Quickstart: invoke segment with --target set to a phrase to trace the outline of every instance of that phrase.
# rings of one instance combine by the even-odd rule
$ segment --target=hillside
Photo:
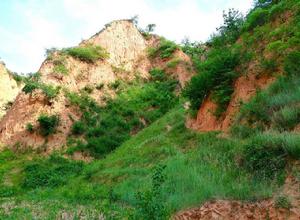
[[[24,147],[43,148],[45,152],[50,152],[55,149],[61,149],[66,144],[67,138],[71,132],[72,125],[81,118],[83,109],[80,110],[80,104],[88,105],[87,101],[90,105],[104,106],[107,101],[116,97],[120,84],[128,84],[140,80],[146,80],[150,77],[149,71],[154,68],[165,68],[167,72],[180,82],[182,87],[193,74],[192,70],[187,70],[192,68],[189,58],[183,53],[179,49],[175,48],[170,55],[163,60],[160,58],[149,60],[147,53],[147,48],[159,46],[160,39],[154,36],[146,40],[131,21],[127,20],[121,20],[110,23],[101,31],[89,39],[83,42],[77,47],[60,50],[53,49],[48,51],[48,57],[42,65],[37,73],[26,80],[23,92],[19,94],[10,110],[0,123],[0,142],[5,145],[13,146],[17,144]],[[53,134],[41,134],[41,132],[33,130],[39,130],[39,116],[46,116],[45,120],[57,117],[57,125]],[[174,67],[170,68],[166,67],[167,62],[173,59],[180,61]]]
[[[215,219],[300,219],[300,48],[300,4],[298,0],[272,1],[255,1],[255,5],[245,17],[233,8],[223,14],[224,23],[207,43],[186,42],[180,45],[137,28],[132,20],[114,21],[89,39],[82,41],[77,47],[48,50],[46,59],[38,72],[23,79],[24,87],[7,113],[0,122],[0,142],[4,145],[0,154],[0,219],[128,219],[163,220],[167,219],[184,220]]]
[[[14,79],[12,75],[10,74],[6,68],[4,63],[1,62],[0,65],[0,119],[1,119],[14,101],[21,88]]]

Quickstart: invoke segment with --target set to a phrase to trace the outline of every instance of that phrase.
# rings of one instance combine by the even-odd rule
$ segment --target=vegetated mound
[[[198,69],[199,74],[194,77],[187,89],[187,96],[190,100],[192,110],[196,116],[189,118],[186,123],[187,127],[202,131],[212,131],[217,130],[228,131],[233,123],[242,105],[250,100],[259,90],[263,90],[272,84],[279,76],[286,75],[290,75],[289,70],[285,67],[290,55],[295,51],[299,50],[299,2],[291,0],[287,1],[272,1],[257,6],[249,13],[245,19],[241,18],[238,13],[231,11],[231,14],[225,15],[225,23],[219,30],[218,35],[214,36],[208,44],[210,48],[206,55],[206,60],[200,64]],[[299,63],[298,58],[294,55],[294,62]]]
[[[160,66],[169,76],[180,80],[182,86],[193,73],[192,65],[188,57],[183,54],[173,42],[162,40],[158,37],[151,35],[144,36],[131,20],[119,20],[109,24],[101,31],[89,39],[82,42],[79,46],[58,50],[54,48],[47,50],[47,58],[43,63],[38,72],[25,79],[25,85],[22,92],[18,95],[10,110],[0,123],[0,144],[12,146],[25,146],[42,149],[48,152],[54,149],[61,149],[62,145],[66,144],[67,138],[71,134],[73,124],[83,118],[87,121],[90,115],[94,114],[94,118],[102,117],[97,109],[105,107],[108,101],[115,99],[121,91],[137,80],[142,84],[153,77],[148,73],[160,62]],[[157,51],[157,55],[171,46],[175,47],[164,59],[160,58],[153,62],[154,57],[150,58],[147,49],[151,48]],[[75,134],[79,136],[84,132],[77,132],[81,124],[77,122],[75,126]],[[167,67],[168,61],[177,59],[171,66]],[[171,44],[161,48],[162,41]],[[89,128],[97,125],[88,124]]]
[[[21,87],[16,81],[6,68],[4,63],[2,62],[0,62],[0,119],[4,116],[6,112],[11,106],[20,90],[21,90]]]

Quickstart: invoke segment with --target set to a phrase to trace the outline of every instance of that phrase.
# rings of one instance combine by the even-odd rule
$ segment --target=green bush
[[[29,124],[26,124],[26,129],[29,133],[33,133],[34,131],[34,127],[31,123],[27,123]]]
[[[50,115],[52,116],[44,115],[40,115],[38,119],[39,127],[40,134],[45,137],[49,136],[50,135],[55,133],[57,128],[59,124],[59,117],[56,115]]]
[[[281,109],[280,110],[275,112],[272,118],[272,122],[276,128],[280,131],[289,131],[293,129],[299,124],[300,124],[300,110],[299,106],[295,105],[297,106],[286,106]]]
[[[78,122],[75,122],[72,126],[71,130],[72,134],[77,135],[81,135],[86,131],[86,127],[84,123],[80,121],[76,121]]]
[[[53,69],[53,72],[56,73],[60,74],[67,75],[69,71],[68,70],[64,64],[65,63],[58,63],[60,64],[56,64]]]
[[[262,70],[263,68],[264,73],[272,74],[275,73],[278,67],[278,65],[274,59],[262,59],[261,61],[261,65],[260,63]]]
[[[285,72],[289,75],[300,75],[300,52],[296,51],[295,51],[293,52],[292,52],[285,58],[284,67]]]
[[[238,65],[239,61],[238,53],[232,52],[225,48],[212,50],[209,55],[207,60],[201,64],[200,69],[200,73],[194,76],[188,84],[185,89],[184,94],[190,100],[191,104],[191,108],[194,110],[198,109],[203,101],[211,94],[214,101],[218,104],[218,108],[216,114],[219,115],[226,110],[228,104],[231,98],[231,95],[233,91],[233,82],[237,75],[234,71],[234,68]]]
[[[24,92],[26,93],[24,94],[31,94],[34,90],[38,89],[40,85],[39,84],[38,82],[32,81],[27,81],[25,84],[25,85],[22,90]]]
[[[281,208],[288,209],[292,208],[291,202],[290,201],[288,197],[286,196],[281,196],[283,195],[276,197],[275,202],[275,207],[277,208]]]
[[[258,8],[254,10],[247,16],[247,17],[243,27],[244,31],[250,31],[254,29],[255,27],[260,26],[261,26],[267,22],[269,18],[269,11],[266,9]]]
[[[170,214],[168,209],[166,205],[163,200],[162,193],[162,187],[165,181],[165,173],[164,175],[165,166],[157,166],[154,171],[154,173],[152,176],[152,188],[146,191],[142,192],[138,192],[136,195],[136,209],[134,217],[134,219],[154,220],[163,220],[168,219]]]
[[[71,161],[61,157],[52,154],[49,158],[45,159],[41,159],[37,160],[25,165],[24,170],[24,177],[22,181],[22,186],[26,189],[35,189],[41,187],[55,187],[65,185],[70,178],[80,174],[83,168],[83,164],[81,162],[77,162]]]
[[[283,171],[285,167],[287,162],[286,157],[287,157],[287,153],[285,149],[285,142],[284,138],[278,137],[274,135],[257,135],[249,140],[244,146],[243,157],[243,165],[245,169],[257,176],[263,178],[273,178],[279,175]]]
[[[87,45],[83,47],[76,47],[64,49],[63,52],[75,58],[85,62],[89,62],[92,63],[100,59],[101,60],[103,60],[109,57],[108,53],[101,47],[99,46]]]
[[[173,54],[179,47],[174,42],[167,40],[163,38],[162,38],[157,48],[149,48],[148,50],[148,54],[151,58],[155,58],[157,56],[161,56],[159,57],[163,59],[167,58],[170,58]]]

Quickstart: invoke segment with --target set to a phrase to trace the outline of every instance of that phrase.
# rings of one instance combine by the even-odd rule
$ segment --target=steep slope
[[[214,79],[206,84],[212,84],[211,88],[206,90],[204,85],[202,89],[203,93],[198,98],[191,98],[196,105],[192,107],[197,113],[195,118],[189,118],[186,123],[187,127],[201,131],[214,131],[219,130],[228,132],[235,120],[242,104],[247,102],[255,95],[258,90],[262,90],[266,88],[274,82],[278,76],[285,75],[284,64],[286,55],[293,51],[299,50],[299,35],[299,23],[298,19],[299,11],[299,4],[295,1],[278,2],[266,7],[259,7],[252,11],[248,16],[242,27],[237,40],[223,45],[218,45],[218,38],[226,43],[226,36],[232,34],[229,33],[219,36],[212,40],[211,52],[208,52],[208,58],[199,73],[204,72],[208,75],[205,65],[209,65],[209,62],[224,62],[216,59],[213,54],[219,50],[223,60],[227,60],[229,66],[217,67],[209,67],[214,69],[209,77]],[[221,54],[222,50],[228,51],[228,54]],[[226,72],[226,68],[230,68],[230,72]],[[197,92],[195,87],[194,92],[194,96]],[[206,80],[203,76],[202,82]],[[230,62],[234,62],[230,67]],[[193,97],[192,93],[189,97]],[[199,76],[198,81],[201,81]]]
[[[8,72],[6,68],[4,63],[0,62],[0,119],[1,119],[14,101],[21,88],[13,78]]]
[[[55,149],[59,149],[65,144],[73,123],[81,118],[81,111],[75,106],[70,103],[70,95],[79,94],[92,98],[99,105],[104,105],[108,99],[116,97],[116,88],[113,87],[121,82],[128,83],[138,78],[145,79],[149,78],[149,71],[157,65],[148,58],[147,48],[152,47],[156,47],[160,41],[158,37],[153,36],[147,41],[130,20],[119,20],[106,25],[106,28],[87,40],[82,42],[78,47],[71,48],[60,51],[54,50],[49,52],[48,57],[42,65],[38,73],[30,79],[25,87],[23,92],[19,94],[11,109],[0,124],[0,141],[5,145],[19,145],[30,146],[35,148],[43,146],[44,150],[49,151]],[[56,134],[47,135],[46,138],[38,132],[32,131],[39,128],[38,119],[41,115],[51,116],[56,115],[59,119],[59,123]],[[192,72],[185,70],[192,65],[186,62],[183,64],[178,64],[174,72],[173,72],[177,78],[186,72],[192,77]],[[89,60],[84,57],[94,52],[99,58]],[[166,59],[160,63],[165,63],[170,59]],[[186,81],[187,76],[182,79]]]

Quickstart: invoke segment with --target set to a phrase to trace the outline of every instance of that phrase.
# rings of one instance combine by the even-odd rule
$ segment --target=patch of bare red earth
[[[225,200],[217,200],[208,202],[198,208],[194,208],[180,212],[171,219],[176,220],[300,220],[300,185],[296,178],[289,176],[286,180],[281,193],[289,198],[292,207],[290,209],[280,208],[276,207],[275,202],[275,198],[270,199],[256,202],[245,202]]]

